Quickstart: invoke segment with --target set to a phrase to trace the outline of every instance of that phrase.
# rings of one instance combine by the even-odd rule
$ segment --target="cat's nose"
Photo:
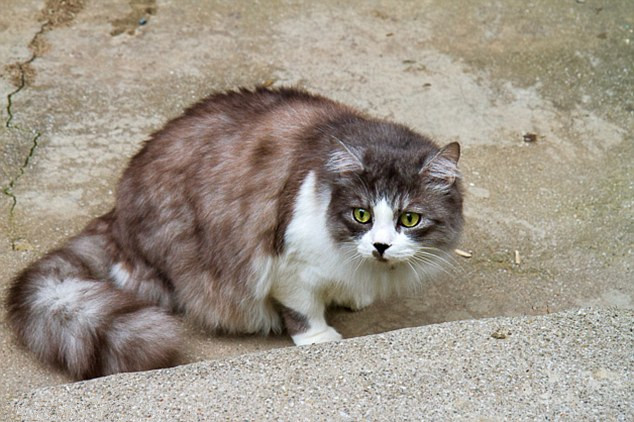
[[[373,245],[380,255],[383,256],[384,252],[390,247],[390,245],[383,243],[374,243]]]

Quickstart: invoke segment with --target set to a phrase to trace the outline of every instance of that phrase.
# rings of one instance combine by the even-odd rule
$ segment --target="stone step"
[[[547,315],[460,321],[407,329],[320,345],[292,347],[148,372],[120,374],[93,380],[34,390],[9,405],[15,419],[34,421],[249,420],[452,420],[460,417],[469,420],[634,420],[634,311],[621,309],[596,309],[588,308]]]

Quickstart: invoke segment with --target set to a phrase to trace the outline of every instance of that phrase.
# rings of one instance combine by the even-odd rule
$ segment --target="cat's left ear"
[[[330,171],[336,173],[358,172],[363,170],[364,166],[362,162],[362,153],[356,149],[345,144],[337,139],[337,146],[335,150],[331,152],[328,160],[326,163],[326,168]]]
[[[435,185],[442,189],[449,189],[460,175],[457,165],[460,155],[460,146],[457,142],[453,142],[443,147],[431,160],[424,164],[419,174],[433,179]]]

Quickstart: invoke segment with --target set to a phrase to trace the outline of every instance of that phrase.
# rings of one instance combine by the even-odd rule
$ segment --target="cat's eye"
[[[415,226],[419,223],[421,218],[420,214],[412,212],[405,212],[403,213],[402,213],[399,219],[400,224],[405,227],[410,228]]]
[[[371,218],[371,215],[369,211],[363,208],[354,208],[353,211],[353,216],[356,221],[360,223],[364,224],[369,222]]]

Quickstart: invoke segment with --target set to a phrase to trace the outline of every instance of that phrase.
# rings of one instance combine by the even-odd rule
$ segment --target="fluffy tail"
[[[84,379],[116,373],[151,369],[173,365],[176,359],[179,340],[179,328],[175,319],[162,309],[140,300],[133,293],[119,289],[108,279],[108,269],[112,261],[106,252],[109,227],[109,220],[106,215],[94,222],[83,232],[60,249],[51,252],[18,275],[11,287],[7,298],[8,320],[21,342],[42,361],[61,369],[77,379]]]

